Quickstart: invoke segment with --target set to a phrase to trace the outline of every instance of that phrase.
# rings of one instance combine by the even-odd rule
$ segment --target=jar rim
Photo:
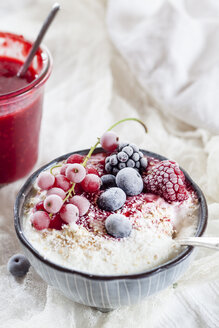
[[[21,88],[14,91],[11,91],[2,95],[0,95],[0,101],[3,100],[8,100],[17,96],[23,95],[24,94],[36,87],[39,87],[40,85],[45,83],[50,75],[51,71],[52,63],[52,57],[48,49],[45,45],[41,45],[37,51],[38,52],[40,52],[40,56],[42,60],[43,67],[39,75],[31,82],[27,85]],[[7,37],[11,39],[15,39],[15,40],[32,46],[33,42],[32,42],[20,35],[8,32],[4,32],[0,31],[0,37]]]

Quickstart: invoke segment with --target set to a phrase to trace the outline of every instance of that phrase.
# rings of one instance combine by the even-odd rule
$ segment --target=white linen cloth
[[[219,1],[199,0],[188,1],[184,0],[148,0],[110,0],[107,19],[110,36],[118,49],[124,57],[140,83],[164,109],[184,121],[197,127],[207,128],[214,132],[219,133],[219,94],[218,90],[219,78],[219,46]]]
[[[125,117],[139,117],[148,125],[149,133],[145,135],[142,128],[134,122],[123,124],[117,130],[121,138],[138,144],[143,148],[162,154],[179,162],[199,185],[205,193],[209,206],[209,223],[206,235],[219,236],[219,137],[201,128],[195,128],[180,121],[164,110],[169,107],[168,98],[160,100],[159,93],[153,95],[146,83],[143,88],[137,83],[133,71],[109,40],[105,22],[107,3],[100,0],[61,0],[62,9],[46,36],[45,42],[54,57],[53,73],[47,84],[41,133],[40,155],[35,169],[61,154],[83,148],[89,148],[103,132],[108,127],[116,121]],[[5,187],[0,190],[0,328],[7,328],[79,328],[144,327],[167,328],[179,327],[194,328],[206,327],[215,328],[219,327],[219,253],[204,249],[199,250],[198,256],[188,271],[180,280],[176,288],[171,287],[136,306],[122,308],[107,314],[103,314],[82,305],[76,304],[68,300],[58,291],[46,285],[32,268],[24,279],[15,280],[7,271],[7,262],[10,256],[21,250],[13,228],[13,206],[16,194],[26,179],[22,179]],[[5,10],[7,4],[0,3],[0,29],[20,33],[33,39],[53,2],[49,0],[25,1],[25,7],[12,6],[15,0],[8,2],[10,9]],[[192,1],[184,3],[194,15],[208,15],[208,21],[212,23],[212,31],[217,20],[217,1],[200,2]],[[168,87],[172,95],[177,80],[169,79]],[[180,67],[181,76],[188,73],[188,66],[183,67],[183,62]],[[207,33],[205,29],[197,27],[197,33],[204,37]],[[204,75],[210,70],[206,57]],[[191,96],[183,95],[185,102],[189,104]],[[178,12],[176,23],[180,20],[182,12]],[[109,2],[109,10],[116,4]],[[211,37],[208,43],[214,43]],[[176,107],[180,104],[175,101]]]

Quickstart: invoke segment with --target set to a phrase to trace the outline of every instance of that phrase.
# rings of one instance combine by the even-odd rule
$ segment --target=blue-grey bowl
[[[23,213],[24,205],[28,198],[32,190],[35,181],[40,172],[47,169],[56,163],[64,160],[74,153],[87,154],[89,150],[87,149],[81,151],[69,153],[57,158],[48,164],[40,168],[30,176],[19,192],[17,196],[14,208],[14,217],[15,229],[24,251],[31,264],[37,272],[48,284],[57,288],[68,298],[76,302],[89,306],[94,307],[104,312],[106,312],[122,306],[132,305],[137,303],[149,296],[158,292],[164,289],[178,280],[184,273],[190,264],[194,257],[194,251],[193,247],[186,247],[178,256],[167,262],[150,270],[144,272],[128,275],[119,275],[115,276],[105,275],[97,275],[81,272],[58,265],[44,258],[31,244],[23,233]],[[195,184],[187,173],[183,170],[186,178],[197,194],[200,206],[199,208],[197,229],[195,235],[202,236],[205,230],[207,223],[208,212],[205,198],[199,187]],[[160,160],[166,159],[165,157],[145,150],[140,150],[147,156],[153,157]],[[102,152],[102,148],[96,148],[95,153]]]

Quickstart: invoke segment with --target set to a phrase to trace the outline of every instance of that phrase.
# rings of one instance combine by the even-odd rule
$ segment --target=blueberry
[[[121,151],[125,146],[129,145],[129,143],[125,141],[124,142],[120,142],[119,145],[118,150]]]
[[[136,152],[135,151],[131,157],[131,159],[135,161],[135,162],[139,161],[140,157],[139,153]]]
[[[110,214],[112,215],[108,216],[105,222],[105,227],[108,233],[109,234],[116,238],[122,238],[127,237],[130,235],[132,228],[132,226],[130,222],[124,215],[118,214]]]
[[[9,259],[7,266],[8,270],[13,276],[20,277],[25,276],[28,271],[30,267],[30,264],[28,260],[24,255],[20,254],[16,254]]]
[[[105,169],[107,172],[111,172],[112,168],[109,162],[108,161],[105,165]]]
[[[123,148],[122,151],[128,154],[129,158],[133,153],[133,148],[129,146],[127,146]]]
[[[113,166],[117,165],[118,164],[118,160],[116,155],[114,154],[115,155],[111,155],[110,158],[109,163]]]
[[[145,169],[147,167],[148,163],[147,158],[143,157],[140,159],[140,164],[143,169]]]
[[[134,168],[135,166],[135,162],[131,159],[129,159],[126,164],[128,168],[129,167]]]
[[[109,156],[105,158],[105,163],[109,162],[110,160],[110,156]]]
[[[118,153],[117,156],[118,160],[121,162],[126,162],[129,158],[128,154],[122,151]]]
[[[125,168],[119,171],[116,177],[116,182],[117,186],[123,190],[126,194],[127,195],[132,196],[137,195],[141,193],[143,189],[143,182],[142,178],[139,173],[135,169],[128,167]]]
[[[108,189],[100,195],[100,196],[97,202],[100,209],[101,208],[103,210],[110,211],[114,211],[122,207],[124,204],[126,200],[126,196],[125,192],[122,189],[115,187]]]
[[[140,158],[142,158],[144,156],[142,152],[139,151]]]
[[[132,148],[134,151],[135,152],[139,153],[137,152],[139,152],[139,148],[134,144],[132,143],[128,146],[132,147]]]
[[[113,187],[116,187],[116,183],[115,176],[111,174],[105,174],[107,175],[103,175],[101,178],[102,186],[101,184],[101,189],[105,189]]]

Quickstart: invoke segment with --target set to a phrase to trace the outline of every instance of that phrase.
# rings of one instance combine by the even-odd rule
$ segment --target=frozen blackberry
[[[117,151],[112,153],[110,156],[106,157],[105,162],[105,169],[107,173],[115,175],[121,170],[127,167],[133,168],[140,172],[144,171],[146,169],[148,162],[147,164],[147,159],[135,144],[130,143],[126,142],[120,142],[118,146]]]

